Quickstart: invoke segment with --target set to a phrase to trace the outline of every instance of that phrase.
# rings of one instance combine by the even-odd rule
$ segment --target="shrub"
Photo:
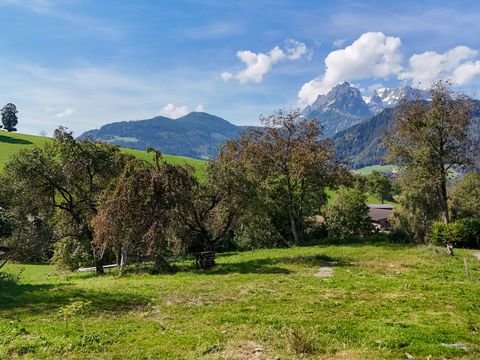
[[[350,189],[343,187],[338,190],[335,197],[327,207],[325,217],[326,223],[328,230],[329,236],[340,237],[338,238],[371,234],[373,229],[369,215],[369,209],[366,203],[366,195],[358,189]]]
[[[464,239],[464,243],[462,247],[473,248],[480,248],[480,218],[465,218],[458,221],[460,223],[465,227],[466,234],[466,238]]]
[[[394,228],[388,235],[389,240],[394,243],[398,243],[403,244],[412,242],[412,238],[407,232],[402,229],[398,228]]]
[[[74,238],[70,237],[65,237],[60,240],[54,244],[54,254],[52,260],[59,268],[64,269],[73,270],[77,269],[82,266],[91,266],[93,262],[93,258],[89,250],[87,245]]]
[[[442,222],[434,222],[431,228],[430,235],[430,240],[433,244],[440,245],[452,244],[456,247],[475,248],[480,248],[480,219],[468,218],[446,224]]]

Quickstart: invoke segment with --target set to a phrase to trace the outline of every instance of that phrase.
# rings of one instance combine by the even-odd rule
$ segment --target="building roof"
[[[394,206],[386,204],[370,204],[368,205],[369,209],[369,217],[370,217],[372,221],[377,222],[382,220],[386,220],[390,216],[394,209]]]

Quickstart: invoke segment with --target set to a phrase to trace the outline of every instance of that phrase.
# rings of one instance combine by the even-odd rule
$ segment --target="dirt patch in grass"
[[[219,355],[218,359],[233,360],[270,360],[277,359],[278,357],[269,355],[264,346],[256,341],[249,340],[247,341],[236,341],[228,343],[223,351]]]

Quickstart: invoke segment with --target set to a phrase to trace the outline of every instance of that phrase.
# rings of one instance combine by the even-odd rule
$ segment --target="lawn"
[[[0,171],[2,170],[5,164],[11,157],[13,155],[23,149],[30,149],[34,147],[40,147],[52,139],[46,137],[31,135],[16,133],[11,133],[0,130]],[[206,161],[186,157],[169,155],[163,155],[166,162],[177,164],[187,164],[193,167],[196,175],[199,179],[203,179],[205,175],[206,165]],[[121,152],[130,153],[143,160],[151,160],[153,155],[145,151],[125,148],[121,148]]]
[[[10,264],[1,270],[5,274],[0,282],[0,358],[59,359],[405,359],[409,353],[416,359],[480,359],[480,262],[467,250],[458,250],[453,258],[446,257],[443,249],[432,247],[382,244],[348,246],[314,246],[224,254],[219,256],[217,267],[211,271],[196,271],[188,260],[178,264],[182,270],[172,275],[151,275],[132,271],[120,278],[114,270],[99,279],[90,274],[57,272],[53,266]],[[333,266],[333,275],[329,277],[315,277],[321,266]],[[471,277],[467,279],[464,268],[464,256],[469,264]]]

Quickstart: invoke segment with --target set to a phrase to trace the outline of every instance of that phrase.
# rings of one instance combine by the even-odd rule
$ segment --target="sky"
[[[408,85],[427,89],[436,79],[451,79],[460,91],[475,97],[480,84],[480,4],[475,1],[301,1],[268,0],[242,1],[206,0],[131,0],[0,0],[0,105],[13,102],[19,110],[18,132],[34,134],[51,134],[58,125],[66,126],[77,135],[110,122],[151,118],[160,115],[177,118],[191,111],[205,111],[240,125],[258,124],[259,115],[267,115],[277,109],[302,108],[340,82],[349,81],[368,96],[375,88]]]

